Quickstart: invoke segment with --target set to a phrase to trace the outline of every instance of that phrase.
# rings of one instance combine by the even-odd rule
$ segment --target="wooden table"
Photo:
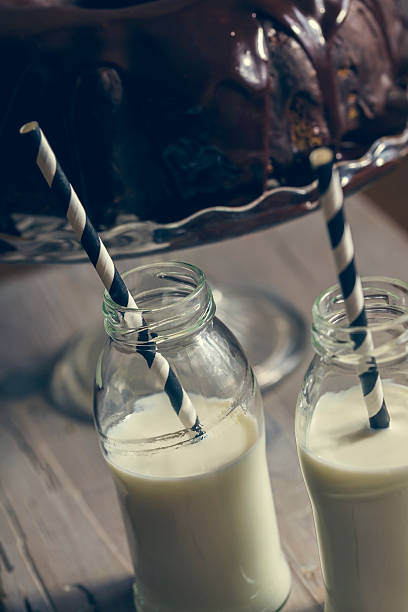
[[[124,532],[112,482],[99,450],[93,426],[73,419],[57,410],[50,399],[47,384],[54,357],[69,339],[101,320],[101,288],[93,270],[87,265],[40,268],[2,279],[0,286],[1,337],[0,366],[0,567],[5,593],[4,610],[17,612],[71,611],[75,612],[132,611],[131,592],[132,572]],[[295,304],[309,322],[313,299],[334,281],[334,270],[321,215],[317,214],[253,235],[223,243],[172,254],[169,258],[195,262],[219,282],[273,287]],[[292,569],[292,591],[284,612],[315,612],[322,610],[323,590],[310,507],[298,466],[293,427],[295,404],[303,373],[312,353],[309,349],[301,368],[264,396],[267,419],[268,457],[284,551]],[[348,201],[348,210],[356,245],[360,273],[394,276],[407,279],[408,274],[408,243],[404,233],[361,195]],[[138,264],[134,261],[118,263],[122,270]]]

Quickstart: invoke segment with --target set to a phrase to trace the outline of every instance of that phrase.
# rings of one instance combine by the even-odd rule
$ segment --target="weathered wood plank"
[[[26,564],[38,588],[39,593],[52,611],[62,609],[81,610],[84,603],[84,594],[98,602],[98,610],[106,609],[100,598],[108,583],[112,592],[125,581],[129,582],[131,571],[128,559],[109,537],[78,491],[47,447],[34,447],[31,439],[13,414],[3,409],[0,418],[1,430],[0,445],[8,461],[2,461],[0,471],[2,486],[1,504],[15,533],[16,545],[22,553]],[[32,592],[23,595],[34,609],[41,604],[37,593]],[[64,608],[61,608],[60,600],[64,600]]]
[[[0,488],[0,553],[1,577],[5,595],[4,606],[7,612],[27,612],[31,609],[36,612],[51,612],[55,609],[41,578],[38,574],[35,563],[27,546],[25,533],[15,513],[13,508],[4,492],[3,488]]]
[[[42,397],[33,398],[28,412],[24,404],[20,404],[18,417],[14,417],[18,423],[21,437],[25,440],[30,439],[30,443],[40,455],[43,462],[53,474],[59,473],[64,480],[64,485],[71,493],[90,520],[95,519],[95,526],[103,530],[103,534],[120,553],[123,562],[130,570],[130,562],[118,504],[112,479],[100,452],[95,431],[92,423],[86,424],[70,420],[67,416],[51,408]]]

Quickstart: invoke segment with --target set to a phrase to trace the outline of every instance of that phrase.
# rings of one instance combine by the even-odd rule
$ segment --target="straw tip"
[[[39,125],[37,121],[32,121],[27,123],[26,123],[20,127],[19,132],[21,134],[26,134],[31,132],[34,131],[39,128]]]
[[[316,169],[322,166],[333,162],[334,158],[334,153],[330,148],[326,147],[321,147],[312,151],[309,157],[310,165],[311,163],[312,168]]]

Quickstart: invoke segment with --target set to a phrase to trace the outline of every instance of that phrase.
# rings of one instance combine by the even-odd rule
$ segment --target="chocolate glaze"
[[[3,211],[47,212],[56,207],[29,160],[22,160],[17,130],[24,121],[39,120],[67,172],[86,203],[89,213],[99,227],[113,224],[118,212],[133,212],[141,218],[171,222],[206,206],[245,203],[262,193],[271,178],[288,184],[310,180],[306,155],[317,143],[335,146],[339,156],[351,154],[374,139],[374,120],[384,133],[398,131],[404,126],[408,109],[402,102],[397,117],[386,118],[386,101],[399,69],[403,26],[394,0],[154,0],[150,2],[95,0],[0,0],[0,42],[3,91],[0,96],[1,135],[8,148],[0,184]],[[368,77],[364,45],[381,57]],[[361,30],[361,57],[357,57],[354,25],[358,19],[368,31]],[[350,37],[350,60],[342,51]]]
[[[311,60],[315,68],[323,100],[325,114],[333,137],[334,143],[338,143],[342,132],[342,120],[337,85],[331,53],[331,43],[334,36],[348,14],[350,0],[333,0],[329,2],[322,2],[322,0],[293,0],[289,2],[285,0],[278,0],[273,3],[261,0],[260,4],[265,12],[282,26],[288,30],[303,47]]]

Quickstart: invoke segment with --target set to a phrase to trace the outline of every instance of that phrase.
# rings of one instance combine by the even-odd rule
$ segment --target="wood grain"
[[[47,267],[2,281],[0,299],[2,348],[0,358],[0,564],[5,594],[2,605],[7,612],[96,612],[132,610],[131,588],[132,572],[123,528],[112,482],[99,450],[92,424],[75,419],[57,409],[49,395],[48,383],[55,357],[74,336],[101,324],[102,290],[93,270],[87,265]],[[316,214],[257,234],[218,244],[172,254],[171,259],[195,262],[221,285],[273,288],[296,305],[309,324],[313,299],[336,279],[321,215]],[[293,427],[296,398],[312,350],[308,349],[301,368],[264,395],[267,427],[267,452],[283,546],[292,570],[293,584],[285,612],[321,612],[324,594],[310,506],[298,465]],[[347,203],[361,274],[381,274],[406,278],[408,251],[407,236],[360,195]],[[138,265],[139,261],[120,261],[118,266],[122,270]]]

